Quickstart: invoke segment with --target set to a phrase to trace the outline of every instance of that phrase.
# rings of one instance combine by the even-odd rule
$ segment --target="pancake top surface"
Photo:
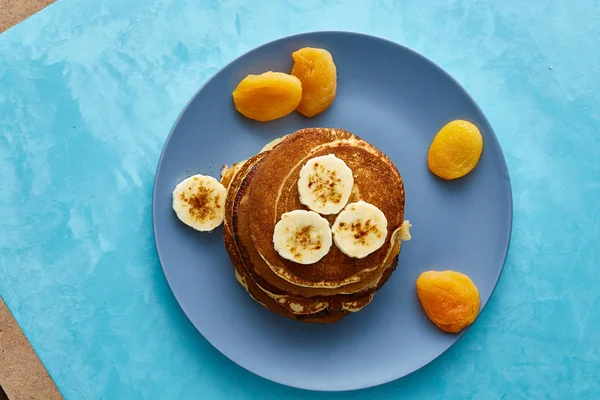
[[[373,272],[363,281],[346,285],[337,289],[318,287],[308,287],[298,286],[289,282],[273,272],[255,248],[250,233],[250,211],[253,207],[248,198],[249,183],[255,170],[255,166],[261,162],[266,153],[260,153],[243,163],[238,172],[233,178],[228,190],[225,214],[225,233],[228,252],[236,269],[250,275],[260,288],[279,300],[285,302],[284,296],[295,303],[302,302],[300,298],[311,297],[310,303],[319,302],[327,302],[331,308],[331,296],[343,295],[336,300],[341,309],[343,302],[353,302],[358,301],[364,303],[381,285],[389,276],[395,264],[399,250],[400,242],[390,253],[386,262],[386,267]],[[312,306],[304,302],[306,307],[311,308]]]
[[[392,233],[401,227],[404,217],[404,191],[402,179],[393,163],[379,150],[348,132],[338,129],[311,128],[301,130],[289,136],[278,146],[265,155],[248,178],[249,192],[249,227],[254,246],[270,269],[281,278],[298,286],[311,287],[335,288],[360,282],[369,274],[385,265],[393,248]],[[385,215],[388,221],[388,232],[386,243],[379,249],[363,259],[349,258],[334,246],[326,256],[316,263],[309,265],[301,265],[281,258],[274,249],[272,238],[275,225],[284,212],[307,208],[300,203],[297,186],[300,168],[311,158],[331,153],[344,161],[353,172],[354,186],[349,202],[363,200],[377,206]],[[336,217],[332,215],[327,217],[331,224]]]

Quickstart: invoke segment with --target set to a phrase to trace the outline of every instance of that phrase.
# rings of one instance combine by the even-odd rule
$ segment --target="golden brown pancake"
[[[333,314],[322,308],[314,312],[307,311],[300,314],[295,314],[288,310],[280,304],[270,295],[256,284],[244,263],[241,251],[236,245],[234,235],[232,231],[233,201],[228,201],[226,205],[226,213],[224,233],[225,244],[229,255],[236,270],[236,279],[246,290],[254,300],[272,311],[284,316],[306,322],[332,323],[338,321],[346,315],[349,311],[344,311]],[[233,197],[238,190],[243,180],[239,178],[246,174],[251,168],[255,162],[261,159],[263,155],[259,154],[248,160],[243,162],[235,172],[231,169],[224,174],[223,179],[226,179]],[[235,183],[233,179],[240,170],[241,173]]]
[[[404,205],[404,192],[402,179],[394,165],[386,156],[374,147],[345,131],[334,129],[315,128],[302,130],[290,136],[268,153],[256,167],[251,180],[249,202],[253,205],[250,209],[250,225],[252,240],[256,248],[270,269],[282,278],[297,286],[320,288],[338,288],[349,284],[363,281],[369,273],[380,267],[387,258],[393,244],[389,239],[384,246],[364,259],[356,259],[348,257],[335,247],[319,262],[308,267],[279,257],[272,244],[271,237],[264,233],[271,232],[283,213],[293,210],[306,208],[300,203],[297,185],[300,170],[305,163],[312,158],[323,155],[332,154],[346,162],[353,172],[354,178],[354,187],[350,202],[361,199],[378,207],[385,214],[388,221],[388,238],[396,230],[400,228],[403,221]],[[257,273],[267,279],[268,275],[261,268],[257,268]]]
[[[237,272],[238,279],[254,299],[276,313],[300,320],[315,322],[335,322],[350,312],[358,311],[369,303],[373,295],[388,279],[396,265],[400,246],[400,229],[404,220],[404,191],[401,177],[394,165],[383,153],[350,133],[337,129],[314,128],[301,130],[287,137],[273,147],[224,172],[223,180],[228,188],[225,216],[225,241],[228,252]],[[282,259],[274,249],[272,239],[274,227],[282,213],[305,208],[299,201],[297,182],[300,168],[311,158],[332,153],[344,161],[352,169],[355,180],[350,202],[363,200],[375,205],[385,214],[388,221],[388,237],[383,247],[363,259],[349,258],[334,246],[326,256],[315,264],[302,265]],[[327,218],[332,222],[335,216]]]

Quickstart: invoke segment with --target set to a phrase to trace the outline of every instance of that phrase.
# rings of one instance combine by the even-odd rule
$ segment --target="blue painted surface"
[[[595,399],[599,393],[600,353],[600,276],[596,267],[600,244],[600,97],[600,3],[590,0],[566,3],[556,0],[528,4],[518,1],[368,1],[328,2],[320,0],[270,2],[170,0],[166,1],[101,0],[94,2],[61,1],[0,36],[0,292],[66,398],[241,398],[245,399],[394,398],[444,399],[463,398]],[[164,139],[182,107],[201,84],[227,62],[251,47],[287,34],[316,29],[355,30],[387,37],[417,50],[444,67],[470,92],[488,117],[502,144],[512,179],[515,211],[512,243],[506,267],[494,296],[472,329],[453,348],[429,366],[401,380],[370,390],[336,395],[300,391],[273,384],[242,370],[219,354],[194,329],[177,306],[160,271],[152,239],[150,203],[154,171]]]

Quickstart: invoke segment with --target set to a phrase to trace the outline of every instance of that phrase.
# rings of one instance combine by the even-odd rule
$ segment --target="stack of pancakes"
[[[338,129],[311,128],[301,130],[271,143],[258,154],[223,171],[222,183],[228,189],[225,210],[224,233],[226,248],[234,266],[237,280],[248,292],[253,299],[272,311],[284,316],[306,322],[332,323],[340,320],[349,313],[361,310],[372,300],[374,294],[387,281],[397,264],[403,232],[405,194],[402,178],[391,160],[376,148],[348,132]],[[332,154],[344,161],[353,172],[355,183],[348,203],[363,200],[377,207],[386,215],[388,232],[385,245],[363,259],[347,257],[334,245],[327,255],[314,264],[301,265],[280,257],[273,245],[273,229],[283,213],[307,208],[300,203],[297,184],[301,167],[311,158]],[[325,216],[332,225],[336,215]]]

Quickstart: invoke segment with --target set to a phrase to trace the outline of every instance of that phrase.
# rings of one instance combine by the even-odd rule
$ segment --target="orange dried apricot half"
[[[462,120],[455,120],[445,125],[436,135],[430,147],[428,155],[428,166],[431,172],[442,179],[449,180],[456,179],[464,176],[474,169],[478,162],[482,153],[483,141],[482,136],[478,128],[470,122]]]
[[[307,117],[313,117],[325,111],[332,103],[336,96],[337,80],[336,66],[331,55],[328,51],[323,49],[306,47],[296,51],[292,55],[294,62],[293,68],[291,74],[299,79],[302,83],[303,92],[301,101],[297,109],[298,112]]]
[[[302,97],[302,85],[299,79],[291,75],[283,73],[269,71],[259,75],[249,75],[240,82],[233,93],[233,98],[236,109],[242,114],[248,118],[259,121],[268,121],[280,118],[293,112],[298,106]]]
[[[432,322],[445,332],[456,333],[474,322],[479,312],[480,300],[478,290],[470,278],[462,273],[454,271],[428,271],[421,274],[417,280],[416,284],[418,296],[425,312]]]

